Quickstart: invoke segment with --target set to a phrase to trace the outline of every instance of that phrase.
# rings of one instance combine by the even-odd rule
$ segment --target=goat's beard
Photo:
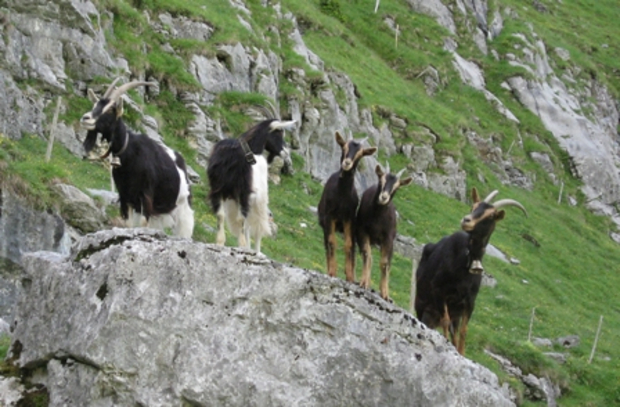
[[[89,130],[83,144],[84,150],[88,153],[92,150],[95,145],[97,141],[98,132],[94,130]]]

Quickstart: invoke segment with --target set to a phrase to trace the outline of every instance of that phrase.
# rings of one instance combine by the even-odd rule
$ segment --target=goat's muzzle
[[[378,203],[381,205],[387,205],[390,201],[390,194],[386,192],[382,192],[379,196],[378,199]]]
[[[80,122],[81,127],[87,130],[94,130],[96,126],[96,121],[92,116],[90,112],[84,115],[81,117]]]
[[[342,161],[342,165],[341,166],[344,171],[349,171],[353,167],[354,161],[348,158],[347,158]]]
[[[482,273],[484,270],[482,264],[480,260],[473,260],[470,268],[469,271],[472,274],[482,274]]]
[[[466,216],[462,219],[461,224],[462,230],[466,232],[469,232],[473,230],[475,225],[471,216]]]

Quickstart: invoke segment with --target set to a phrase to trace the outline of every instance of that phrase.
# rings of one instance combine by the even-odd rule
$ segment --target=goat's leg
[[[326,254],[327,271],[330,276],[335,277],[336,273],[337,265],[335,256],[336,244],[336,224],[335,220],[330,220],[328,225],[329,229],[324,230],[324,242]]]
[[[236,222],[242,226],[238,229],[240,230],[237,236],[238,240],[238,247],[247,248],[249,248],[249,226],[245,224],[247,223],[245,219],[246,218],[240,217],[242,218],[237,218]],[[245,237],[248,236],[248,238]]]
[[[355,247],[353,235],[353,227],[351,221],[344,222],[345,252],[345,270],[346,280],[350,282],[355,282]]]
[[[468,327],[469,316],[465,313],[462,320],[460,325],[460,329],[458,331],[458,341],[457,350],[459,354],[464,355],[465,345],[465,341],[467,333]],[[455,335],[456,337],[456,333],[455,331]]]
[[[179,203],[175,210],[173,218],[174,218],[174,235],[184,238],[191,239],[193,233],[194,223],[194,212],[186,198],[180,205]]]
[[[226,237],[225,228],[225,215],[224,210],[222,206],[220,206],[216,215],[217,217],[217,223],[218,231],[216,237],[216,244],[222,246],[225,244]]]
[[[360,283],[360,287],[367,289],[370,287],[371,274],[372,262],[372,255],[369,236],[365,235],[363,238],[362,248],[361,249],[363,260],[363,268]]]
[[[449,316],[447,304],[444,303],[444,313],[442,317],[440,319],[440,324],[442,328],[444,336],[447,338],[445,339],[450,339],[449,331],[450,321],[450,316]]]
[[[381,257],[380,266],[381,272],[380,293],[382,298],[388,301],[391,301],[389,297],[389,277],[391,265],[392,248],[387,245],[381,245]]]
[[[456,318],[452,318],[450,321],[449,330],[451,342],[458,350],[459,342],[459,338],[458,334],[459,328],[461,325],[461,316],[460,316]]]

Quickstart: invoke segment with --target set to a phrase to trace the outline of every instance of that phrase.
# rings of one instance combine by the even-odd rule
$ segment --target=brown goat
[[[344,233],[345,249],[345,273],[347,281],[355,282],[355,247],[354,242],[356,213],[359,201],[358,195],[355,186],[354,177],[357,166],[362,157],[372,155],[377,151],[377,147],[363,148],[362,144],[365,140],[356,140],[352,139],[345,141],[340,134],[336,132],[334,137],[341,148],[340,169],[332,174],[326,182],[318,207],[319,223],[323,230],[328,274],[336,277],[336,260],[335,256],[336,244],[336,232]]]
[[[396,210],[392,200],[397,190],[401,187],[408,185],[412,182],[412,177],[399,180],[405,169],[395,175],[390,173],[389,164],[385,173],[379,164],[375,170],[378,177],[378,183],[370,187],[363,193],[356,220],[356,240],[363,258],[363,268],[360,286],[367,289],[370,285],[372,258],[371,245],[379,245],[381,252],[380,268],[381,272],[380,292],[382,299],[389,300],[389,275],[393,250],[393,244],[396,233]]]
[[[499,209],[505,206],[516,206],[527,215],[525,208],[517,201],[506,199],[491,203],[498,191],[494,191],[481,201],[476,188],[472,188],[473,207],[470,214],[465,216],[460,223],[463,230],[441,239],[437,244],[430,243],[424,246],[422,257],[416,272],[416,288],[415,309],[418,318],[430,328],[442,327],[444,336],[450,335],[453,344],[460,354],[464,354],[468,323],[474,310],[475,301],[480,287],[483,269],[481,262],[488,243],[497,223],[504,218],[505,212]]]

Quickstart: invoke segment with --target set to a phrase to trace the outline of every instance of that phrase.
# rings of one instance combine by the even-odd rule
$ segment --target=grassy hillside
[[[404,0],[382,0],[378,14],[373,13],[374,2],[351,0],[283,0],[282,11],[295,14],[308,46],[324,60],[328,68],[348,73],[362,95],[361,104],[372,109],[377,122],[384,120],[380,112],[385,108],[405,118],[415,126],[428,126],[441,137],[435,147],[438,156],[450,155],[463,162],[470,187],[475,186],[484,194],[499,188],[501,198],[513,198],[527,206],[529,217],[510,209],[505,220],[499,224],[491,243],[521,262],[514,266],[487,256],[484,267],[499,280],[496,289],[482,288],[468,333],[467,356],[485,365],[522,392],[523,386],[513,381],[483,352],[486,348],[506,356],[526,372],[549,377],[562,385],[565,394],[558,402],[564,406],[599,406],[620,404],[620,352],[614,342],[620,335],[620,299],[615,292],[620,285],[620,248],[609,238],[610,222],[585,210],[578,183],[567,170],[566,156],[535,116],[523,109],[499,84],[506,78],[524,72],[480,53],[463,29],[467,19],[459,16],[459,54],[476,61],[485,69],[487,85],[521,121],[520,125],[510,122],[490,107],[482,95],[461,84],[441,39],[449,34],[432,19],[412,12]],[[195,53],[211,54],[218,43],[241,42],[271,49],[283,58],[285,68],[300,67],[315,76],[282,35],[282,47],[262,30],[272,24],[285,32],[292,23],[277,19],[271,8],[263,8],[259,0],[245,1],[252,13],[251,24],[260,35],[254,35],[241,26],[228,0],[165,1],[161,0],[100,0],[99,5],[116,12],[110,46],[128,57],[132,69],[154,75],[179,88],[195,89],[197,85],[182,62],[161,50],[164,39],[149,29],[142,10],[161,10],[209,22],[217,31],[210,42],[179,41],[171,44],[186,56]],[[540,2],[548,8],[545,14],[517,0],[490,1],[491,10],[512,7],[520,17],[507,20],[502,35],[489,45],[503,54],[515,44],[514,32],[530,35],[529,23],[549,48],[562,47],[571,52],[571,60],[582,67],[581,75],[593,76],[608,86],[614,95],[620,95],[618,21],[620,11],[615,0]],[[263,252],[277,260],[322,272],[325,268],[321,232],[315,216],[308,207],[317,205],[323,187],[302,171],[302,159],[294,154],[296,174],[283,177],[282,185],[270,187],[271,208],[279,226],[277,238],[263,240]],[[32,135],[14,143],[0,136],[0,180],[26,196],[39,208],[54,206],[54,198],[47,187],[58,180],[86,188],[108,188],[108,174],[99,163],[81,161],[56,145],[52,162],[44,164],[45,142]],[[399,232],[426,243],[458,230],[460,218],[470,210],[467,205],[412,185],[398,192],[395,202],[400,214]],[[463,134],[470,129],[485,137],[494,136],[506,152],[519,135],[524,138],[523,149],[512,148],[509,157],[517,166],[537,176],[533,192],[502,185],[489,167],[479,161]],[[160,121],[167,144],[183,152],[189,164],[203,175],[187,142],[175,132],[189,117],[182,103],[165,89],[145,110]],[[532,309],[536,309],[532,336],[552,338],[573,334],[581,336],[581,346],[567,351],[557,346],[551,350],[570,353],[566,365],[553,362],[527,341]],[[260,95],[222,94],[208,113],[220,117],[232,136],[249,124],[234,108],[254,102]],[[408,309],[412,262],[397,255],[394,260],[389,294],[400,305]],[[216,222],[205,202],[207,185],[195,185],[196,241],[213,242]],[[558,205],[559,185],[552,184],[543,170],[527,158],[530,151],[548,152],[562,172],[558,175],[565,182],[564,193],[577,197],[581,205],[570,207],[564,198]],[[438,70],[443,85],[434,97],[428,97],[418,76],[429,65]],[[72,123],[91,106],[87,101],[75,97],[69,100],[75,117],[63,117]],[[587,364],[600,315],[605,316],[595,359]],[[383,21],[388,17],[399,23],[401,33],[397,47],[392,32]],[[401,156],[391,157],[392,168],[401,168],[407,161]],[[567,63],[554,59],[555,69],[569,69]],[[284,94],[296,92],[282,77]],[[376,260],[372,287],[378,289],[378,273]],[[141,54],[141,41],[148,42],[150,54]],[[524,400],[524,405],[538,405]]]

